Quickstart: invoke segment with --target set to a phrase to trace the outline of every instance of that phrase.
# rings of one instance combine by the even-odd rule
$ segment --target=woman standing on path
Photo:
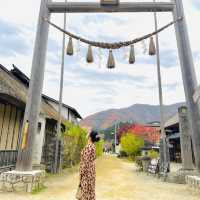
[[[81,153],[80,173],[80,177],[79,192],[78,199],[83,200],[94,200],[96,199],[95,192],[96,171],[95,167],[96,149],[96,148],[94,143],[99,141],[101,139],[100,138],[97,132],[93,131],[92,130],[88,136],[88,143]]]

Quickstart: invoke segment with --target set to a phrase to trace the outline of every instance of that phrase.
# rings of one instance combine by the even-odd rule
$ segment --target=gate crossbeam
[[[63,13],[67,11],[69,13],[84,13],[82,12],[89,13],[87,12],[93,13],[114,12],[172,12],[174,8],[174,3],[168,2],[155,2],[157,3],[149,2],[142,2],[144,3],[138,2],[122,2],[118,5],[101,5],[100,3],[90,2],[66,2],[68,3],[62,2],[50,2],[46,5],[51,13]]]

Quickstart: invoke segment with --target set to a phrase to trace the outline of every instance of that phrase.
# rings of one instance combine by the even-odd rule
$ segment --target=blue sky
[[[98,49],[93,49],[95,60],[94,64],[88,64],[84,61],[87,50],[87,45],[79,44],[80,51],[77,55],[77,42],[73,41],[76,55],[72,57],[65,56],[64,93],[64,103],[68,104],[74,107],[84,116],[103,110],[110,108],[114,108],[127,107],[135,103],[139,103],[158,104],[158,94],[155,57],[151,57],[142,52],[144,44],[140,43],[135,45],[136,57],[136,62],[133,66],[128,64],[126,56],[128,54],[129,48],[114,51],[114,55],[116,60],[116,69],[112,70],[106,69],[106,65],[108,53],[105,49],[102,52],[102,57],[101,68],[99,65]],[[40,0],[20,0],[20,1],[6,0],[1,3],[0,12],[0,63],[10,69],[13,63],[29,76],[30,74],[34,43]],[[132,39],[148,33],[154,30],[153,21],[153,15],[150,13],[116,13],[112,14],[67,14],[67,29],[86,38],[99,41],[120,41]],[[174,28],[170,27],[159,35],[161,55],[162,76],[164,103],[169,104],[177,102],[184,101],[184,92],[182,84],[181,73],[178,58]],[[43,93],[52,97],[58,99],[61,56],[62,33],[50,27],[50,29],[47,58]],[[193,54],[197,79],[200,80],[200,68],[199,64],[200,56],[200,30],[196,24],[200,16],[200,5],[199,0],[183,0],[188,26],[189,33]],[[171,14],[167,13],[158,13],[159,26],[163,26],[172,20]],[[63,15],[59,14],[54,14],[51,19],[55,23],[61,27],[63,23]],[[144,42],[148,49],[148,40]],[[10,7],[11,3],[14,6]]]

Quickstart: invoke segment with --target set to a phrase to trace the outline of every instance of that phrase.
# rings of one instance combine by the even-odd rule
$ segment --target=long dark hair
[[[100,140],[100,136],[99,136],[98,132],[93,130],[93,131],[90,132],[89,137],[90,137],[92,142],[94,143],[99,141]]]

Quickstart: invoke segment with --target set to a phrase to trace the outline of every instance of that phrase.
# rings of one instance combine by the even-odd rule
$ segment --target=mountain
[[[87,117],[80,122],[81,127],[82,126],[86,126],[92,127],[96,129],[105,129],[113,125],[114,121],[129,122],[134,121],[132,122],[145,123],[156,121],[160,121],[160,110],[159,105],[138,104],[135,104],[131,106],[126,108],[116,109],[111,109],[94,114]],[[164,114],[165,120],[169,119],[172,116],[177,113],[178,107],[179,107],[185,104],[183,103],[178,103],[170,105],[165,105],[164,108]]]

